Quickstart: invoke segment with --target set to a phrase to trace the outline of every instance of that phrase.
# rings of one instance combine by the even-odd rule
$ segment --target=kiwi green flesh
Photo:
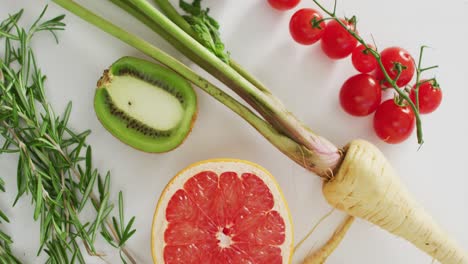
[[[156,153],[169,151],[180,145],[189,134],[197,112],[197,101],[195,92],[188,82],[169,70],[158,65],[139,59],[128,57],[124,57],[113,64],[107,73],[101,80],[105,79],[96,91],[94,104],[96,113],[103,126],[112,134],[123,142],[139,150]]]

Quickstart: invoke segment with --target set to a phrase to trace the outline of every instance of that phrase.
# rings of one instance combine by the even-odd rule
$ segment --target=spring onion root
[[[324,183],[323,190],[324,195],[328,202],[336,208],[344,211],[350,215],[364,219],[396,235],[405,239],[443,264],[468,264],[468,254],[453,241],[449,237],[424,210],[421,206],[416,203],[400,181],[398,176],[384,156],[374,145],[362,140],[354,140],[346,147],[346,155],[334,179]]]
[[[318,250],[309,255],[304,259],[303,264],[323,264],[339,245],[345,236],[355,219],[353,216],[347,216],[342,224],[338,228],[334,233],[330,239]]]

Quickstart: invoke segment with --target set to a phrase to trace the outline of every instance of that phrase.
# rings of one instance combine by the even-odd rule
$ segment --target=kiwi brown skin
[[[98,119],[105,128],[115,137],[120,141],[138,150],[149,153],[164,153],[175,149],[185,142],[192,130],[197,117],[198,111],[197,96],[190,84],[184,79],[173,72],[159,65],[140,59],[129,57],[123,57],[114,63],[110,68],[105,70],[102,76],[97,83],[97,88],[94,103],[95,112]],[[115,76],[121,76],[124,75],[129,75],[154,85],[156,89],[170,90],[170,93],[184,106],[184,113],[183,120],[175,127],[170,129],[166,137],[170,142],[166,144],[164,137],[152,136],[147,136],[142,133],[136,131],[135,127],[123,126],[125,120],[116,121],[116,119],[123,118],[121,114],[117,115],[110,113],[110,107],[106,105],[106,93],[109,100],[110,98],[107,89]],[[133,136],[139,137],[139,143],[134,145]],[[173,129],[178,134],[170,134]]]

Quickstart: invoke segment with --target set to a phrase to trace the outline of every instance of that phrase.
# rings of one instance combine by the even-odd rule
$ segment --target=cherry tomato
[[[352,63],[356,70],[362,73],[368,73],[376,69],[378,65],[378,63],[376,59],[368,52],[370,51],[366,51],[366,47],[364,45],[360,45],[356,47],[352,53]],[[369,48],[374,49],[375,51],[375,46],[368,44]]]
[[[400,76],[397,81],[397,85],[400,87],[404,86],[410,82],[413,77],[415,70],[414,60],[410,53],[402,48],[398,47],[392,47],[384,49],[381,53],[381,57],[382,63],[384,67],[390,78],[395,79],[397,76],[398,72],[395,67],[395,63],[400,63],[406,69],[403,69]],[[385,78],[382,71],[379,66],[376,72],[376,78],[379,80],[384,80]]]
[[[278,10],[283,11],[291,9],[298,5],[298,2],[299,4],[300,0],[268,0],[269,4],[274,8]]]
[[[422,80],[420,83],[418,98],[419,96],[419,112],[422,114],[427,114],[432,112],[436,110],[440,104],[442,100],[442,92],[440,88],[436,82],[432,81]],[[416,104],[415,85],[410,93],[410,97],[412,101]]]
[[[410,106],[400,106],[395,103],[393,99],[388,99],[390,100],[385,101],[378,107],[376,112],[374,116],[373,122],[374,130],[379,138],[388,143],[393,144],[399,143],[407,139],[412,133],[414,129],[415,125],[415,116]]]
[[[349,56],[357,45],[358,41],[343,27],[335,20],[330,20],[332,21],[328,22],[323,34],[321,42],[321,47],[324,52],[329,58],[334,59],[341,59]],[[354,25],[350,23],[345,20],[341,20],[347,27],[348,29],[355,30]]]
[[[349,78],[343,85],[340,91],[340,103],[342,107],[345,111],[351,115],[356,116],[364,116],[368,115],[372,113],[376,110],[379,105],[381,101],[381,87],[378,81],[368,74],[359,74]]]
[[[313,20],[320,21],[322,18],[321,14],[317,11],[313,9],[308,8],[304,8],[297,11],[291,18],[289,26],[290,33],[294,40],[299,43],[305,45],[310,45],[318,41],[322,36],[326,23],[322,21],[318,26],[320,27],[314,27]]]

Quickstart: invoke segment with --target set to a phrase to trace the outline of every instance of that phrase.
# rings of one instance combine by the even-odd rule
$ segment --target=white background
[[[467,65],[468,30],[465,17],[468,12],[468,0],[435,1],[419,0],[370,1],[356,0],[339,1],[339,15],[358,15],[360,34],[369,40],[371,32],[380,48],[396,45],[404,47],[416,56],[420,45],[424,44],[432,47],[426,54],[426,66],[438,63],[441,68],[435,72],[444,90],[443,104],[437,112],[423,118],[426,143],[419,152],[415,136],[401,145],[385,145],[373,135],[370,118],[353,118],[342,112],[338,103],[338,91],[345,79],[355,74],[349,58],[341,61],[331,61],[322,54],[319,45],[308,47],[296,45],[288,35],[288,22],[293,11],[283,13],[272,10],[264,0],[204,0],[222,26],[222,35],[232,56],[258,77],[301,119],[317,132],[338,145],[343,145],[353,138],[361,137],[376,143],[392,162],[413,194],[445,229],[468,250],[468,175],[466,171],[468,142]],[[282,187],[292,211],[297,242],[330,208],[321,196],[321,180],[292,162],[274,148],[240,118],[199,90],[199,118],[189,139],[178,150],[162,155],[145,154],[124,145],[107,133],[95,117],[92,105],[95,85],[103,70],[123,55],[144,56],[132,48],[119,42],[69,14],[66,19],[68,29],[60,35],[61,43],[57,46],[49,35],[43,34],[35,40],[34,45],[40,65],[48,76],[47,89],[50,101],[58,113],[72,100],[74,105],[70,123],[77,130],[93,129],[89,141],[93,147],[95,165],[102,171],[111,170],[114,202],[119,189],[124,191],[127,216],[136,215],[137,232],[128,245],[139,258],[139,263],[151,263],[150,244],[150,231],[153,212],[160,192],[175,173],[190,163],[210,158],[225,157],[246,159],[261,164],[273,173]],[[430,263],[431,259],[408,243],[362,221],[356,221],[342,244],[330,258],[328,264],[350,263],[386,264],[403,263]],[[15,194],[16,156],[0,156],[0,173],[7,181],[8,194],[0,194],[0,206],[12,218],[12,223],[0,227],[15,237],[15,251],[27,263],[41,263],[35,256],[38,246],[38,224],[32,221],[32,209],[26,197],[14,208],[10,208]],[[137,22],[105,1],[82,0],[83,3],[187,63],[191,64],[162,40]],[[310,249],[323,243],[344,216],[335,211],[295,256],[294,263],[298,263]],[[24,6],[26,25],[39,14],[46,1],[20,0],[0,0],[0,18]],[[48,17],[65,12],[52,3]],[[113,251],[104,247],[111,263],[117,263]],[[303,0],[301,6],[314,6],[311,0]],[[88,263],[101,263],[98,259],[89,258]]]

